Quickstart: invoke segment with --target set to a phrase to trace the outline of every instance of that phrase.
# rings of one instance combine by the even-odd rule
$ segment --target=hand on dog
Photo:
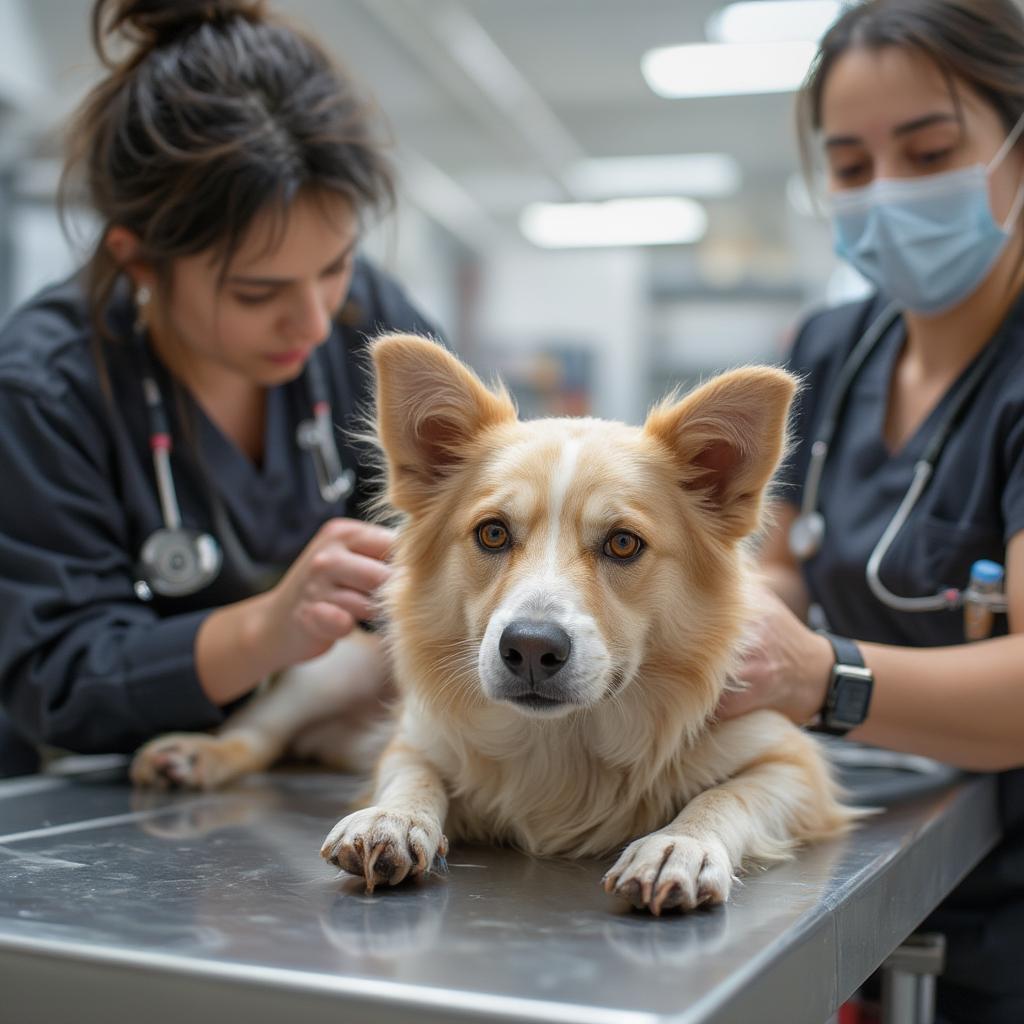
[[[824,701],[828,677],[834,658],[829,642],[802,623],[776,594],[763,586],[758,592],[757,605],[760,614],[749,626],[744,642],[745,652],[734,686],[723,695],[716,712],[716,718],[723,720],[764,708],[777,710],[798,724],[806,723],[819,711]]]
[[[391,569],[384,561],[394,540],[394,532],[379,526],[349,519],[337,518],[329,521],[318,531],[278,584],[263,596],[261,623],[261,641],[272,654],[273,671],[279,670],[322,655],[338,640],[349,634],[359,621],[371,619],[375,613],[373,594],[390,577]]]

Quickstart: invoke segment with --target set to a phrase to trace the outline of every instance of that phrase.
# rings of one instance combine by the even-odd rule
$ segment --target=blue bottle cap
[[[970,570],[970,578],[972,582],[983,583],[1000,583],[1004,577],[1004,570],[1003,566],[991,560],[982,559],[974,562]]]

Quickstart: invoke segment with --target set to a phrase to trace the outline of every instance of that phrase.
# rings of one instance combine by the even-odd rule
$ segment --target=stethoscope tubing
[[[151,361],[146,353],[143,364],[142,386],[149,419],[149,444],[153,461],[159,499],[165,528],[175,530],[181,526],[181,518],[170,463],[170,455],[172,444],[169,428],[159,388],[154,377]]]
[[[136,326],[141,372],[142,387],[148,418],[149,440],[163,525],[144,543],[140,563],[147,568],[135,587],[142,600],[149,600],[153,592],[181,596],[196,592],[209,584],[221,568],[220,544],[212,536],[183,528],[170,461],[172,442],[169,423],[151,355],[141,325]],[[354,489],[355,474],[343,466],[335,441],[332,410],[322,369],[315,351],[307,363],[305,376],[312,408],[312,418],[299,424],[297,439],[300,448],[311,451],[320,495],[326,503],[333,504],[348,496]],[[157,565],[159,557],[149,558],[147,552],[160,539],[159,550],[166,553],[168,544],[179,546],[177,550],[195,554],[195,579],[188,582],[168,578]],[[234,535],[212,482],[207,478],[210,500],[222,542],[228,543],[240,562],[252,566]]]
[[[298,445],[312,454],[320,493],[325,502],[332,504],[350,495],[354,489],[355,477],[353,472],[344,468],[334,438],[334,423],[323,371],[315,351],[307,363],[306,376],[313,416],[299,425],[296,435]]]
[[[1006,612],[1007,602],[1002,594],[980,593],[971,589],[947,588],[933,595],[911,597],[895,594],[880,580],[882,562],[929,483],[940,455],[960,418],[982,383],[1001,346],[993,339],[963,381],[920,458],[915,464],[912,480],[897,509],[870,554],[864,571],[868,586],[879,601],[894,610],[906,612],[924,612],[957,609],[969,600],[996,612]],[[791,538],[790,546],[795,556],[805,561],[816,554],[824,534],[824,519],[817,507],[825,463],[853,382],[867,358],[900,314],[899,305],[890,302],[873,321],[853,350],[842,368],[817,436],[813,443],[801,501],[801,510],[794,527],[803,526],[803,535],[817,532],[818,546],[814,551],[799,549]]]

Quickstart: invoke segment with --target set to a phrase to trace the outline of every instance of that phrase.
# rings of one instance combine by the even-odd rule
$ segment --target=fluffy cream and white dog
[[[751,368],[724,374],[686,397],[657,406],[641,429],[584,418],[521,422],[505,392],[489,390],[455,358],[423,338],[388,337],[375,344],[378,436],[387,462],[387,504],[404,516],[395,562],[400,567],[385,595],[394,676],[402,697],[397,730],[378,766],[373,804],[339,821],[323,845],[323,856],[375,886],[427,871],[452,838],[512,844],[533,855],[600,856],[626,848],[606,876],[606,888],[652,911],[724,901],[744,860],[778,860],[800,841],[835,835],[849,824],[816,743],[779,714],[764,711],[716,724],[712,714],[738,657],[752,583],[743,541],[759,526],[764,491],[782,453],[794,380],[777,369]]]
[[[426,873],[454,839],[510,844],[536,856],[619,856],[605,877],[605,888],[652,912],[724,901],[743,863],[785,858],[797,843],[841,834],[850,823],[816,742],[779,714],[765,710],[721,723],[712,714],[739,656],[753,588],[745,541],[760,525],[764,493],[782,453],[794,379],[776,368],[747,368],[723,374],[682,399],[664,401],[639,428],[591,419],[520,421],[506,392],[489,389],[451,354],[423,338],[390,335],[372,346],[377,376],[377,433],[386,464],[386,506],[402,516],[393,578],[384,595],[391,669],[399,695],[394,732],[377,766],[372,803],[337,822],[323,845],[322,856],[375,887]],[[217,781],[267,764],[306,733],[320,738],[305,751],[330,756],[332,714],[338,711],[332,672],[380,676],[382,659],[364,634],[343,643],[321,665],[298,670],[205,743],[204,750],[177,747],[180,764],[208,761],[205,779]],[[136,780],[153,781],[160,740],[137,760]]]

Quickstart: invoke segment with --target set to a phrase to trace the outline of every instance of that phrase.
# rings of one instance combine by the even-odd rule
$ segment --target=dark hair
[[[847,50],[857,47],[876,49],[891,46],[914,50],[932,60],[946,78],[956,103],[956,81],[962,82],[974,91],[998,113],[1008,133],[1024,112],[1024,16],[1014,0],[866,0],[847,9],[823,37],[816,58],[801,89],[797,106],[798,128],[804,169],[809,172],[812,164],[811,136],[821,128],[821,101],[825,83],[835,61]]]
[[[267,16],[262,0],[97,0],[93,10],[93,42],[109,74],[88,94],[73,119],[61,192],[62,205],[69,199],[74,171],[83,170],[86,196],[106,228],[121,224],[141,239],[140,257],[168,281],[171,260],[209,250],[216,253],[223,273],[255,216],[269,210],[281,219],[299,193],[342,195],[358,210],[391,205],[395,196],[391,171],[372,132],[369,108],[319,45],[294,28]],[[107,303],[121,271],[100,237],[87,265],[86,288],[94,323],[102,330]],[[106,43],[108,36],[130,45],[120,60],[111,58]]]

